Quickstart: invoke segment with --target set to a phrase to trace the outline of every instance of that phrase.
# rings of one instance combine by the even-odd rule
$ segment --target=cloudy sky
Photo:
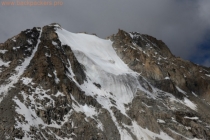
[[[104,38],[117,32],[119,28],[129,32],[135,31],[140,33],[152,35],[158,39],[164,41],[175,55],[202,65],[210,67],[210,0],[56,0],[64,3],[62,6],[2,6],[2,2],[7,1],[17,1],[13,0],[0,0],[1,3],[0,8],[0,42],[4,42],[9,38],[17,34],[21,31],[36,26],[43,26],[55,22],[60,23],[62,27],[72,32],[80,32],[85,31],[89,33],[96,33],[99,37]],[[54,0],[41,0],[44,1],[51,1],[54,5]]]

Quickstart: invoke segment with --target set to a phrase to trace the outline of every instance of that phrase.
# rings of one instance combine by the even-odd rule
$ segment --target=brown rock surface
[[[210,68],[203,67],[181,59],[174,56],[163,42],[151,36],[138,33],[127,33],[121,30],[115,35],[109,37],[113,42],[113,47],[119,57],[128,65],[130,69],[138,73],[136,80],[139,85],[131,102],[119,105],[119,101],[115,97],[116,93],[110,92],[100,97],[101,91],[105,92],[103,85],[91,80],[87,73],[86,67],[80,62],[71,46],[63,45],[56,32],[57,29],[62,29],[59,24],[55,23],[39,28],[27,29],[18,35],[9,39],[4,43],[0,44],[0,50],[8,50],[4,53],[0,53],[0,58],[4,63],[9,62],[8,66],[0,65],[0,137],[2,140],[11,139],[45,139],[52,140],[63,139],[86,140],[117,140],[130,138],[136,140],[143,139],[161,139],[161,135],[167,135],[174,139],[181,140],[197,138],[200,139],[210,139],[210,76]],[[113,81],[105,81],[114,83],[118,77],[121,83],[116,86],[120,86],[125,79],[127,89],[122,90],[122,96],[127,93],[128,89],[134,87],[135,79],[129,75],[117,75],[109,74]],[[96,95],[86,92],[85,88],[96,89]],[[190,106],[189,103],[196,104],[196,107]],[[147,137],[142,134],[152,134]],[[27,62],[28,65],[22,65]],[[23,73],[19,72],[23,69]]]

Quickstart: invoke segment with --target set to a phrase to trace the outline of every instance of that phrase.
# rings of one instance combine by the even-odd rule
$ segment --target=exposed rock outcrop
[[[99,39],[97,36],[80,33],[76,34],[65,31],[58,23],[55,23],[39,28],[28,29],[0,44],[0,136],[2,140],[11,139],[47,139],[51,140],[58,139],[91,140],[128,140],[155,139],[153,140],[166,139],[175,139],[179,140],[194,139],[210,139],[210,68],[203,67],[181,59],[174,56],[163,42],[153,37],[134,32],[128,33],[120,29],[116,35],[108,37],[111,41]],[[74,47],[78,45],[80,48]]]

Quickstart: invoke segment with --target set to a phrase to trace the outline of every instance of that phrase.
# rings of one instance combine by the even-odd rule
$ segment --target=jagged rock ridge
[[[65,30],[58,24],[52,24],[39,28],[28,29],[9,39],[4,43],[0,45],[0,137],[3,139],[47,139],[51,140],[56,139],[94,140],[98,139],[116,140],[167,139],[177,139],[181,140],[190,139],[210,139],[210,69],[205,67],[199,66],[187,61],[175,57],[164,43],[150,36],[134,32],[128,33],[122,30],[104,40],[92,35],[81,33],[72,33]]]

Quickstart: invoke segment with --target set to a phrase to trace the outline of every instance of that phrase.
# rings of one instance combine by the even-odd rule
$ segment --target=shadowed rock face
[[[93,60],[89,63],[90,59],[87,54],[79,52],[72,46],[63,43],[61,38],[58,34],[58,30],[63,30],[59,24],[55,23],[39,28],[28,29],[0,44],[0,135],[1,139],[50,139],[101,140],[127,140],[131,139],[135,140],[144,139],[177,139],[181,140],[197,138],[200,139],[210,139],[210,69],[205,67],[199,66],[174,56],[163,42],[147,35],[143,35],[139,33],[127,33],[121,29],[116,35],[108,37],[113,43],[112,46],[118,56],[135,74],[129,73],[117,75],[111,73],[107,73],[102,70],[104,75],[95,74],[95,76],[100,78],[97,82],[91,79],[89,68],[96,68],[100,67]],[[127,93],[129,95],[131,90],[133,94],[129,102],[124,102]],[[108,60],[112,66],[117,63],[113,60]],[[96,40],[100,39],[87,34],[83,37],[90,36]],[[115,94],[119,92],[118,88],[121,89],[121,96]],[[71,40],[73,38],[68,39],[77,43],[78,40]],[[107,88],[108,83],[113,90]],[[91,46],[98,43],[92,42]],[[105,74],[106,79],[102,79]]]

